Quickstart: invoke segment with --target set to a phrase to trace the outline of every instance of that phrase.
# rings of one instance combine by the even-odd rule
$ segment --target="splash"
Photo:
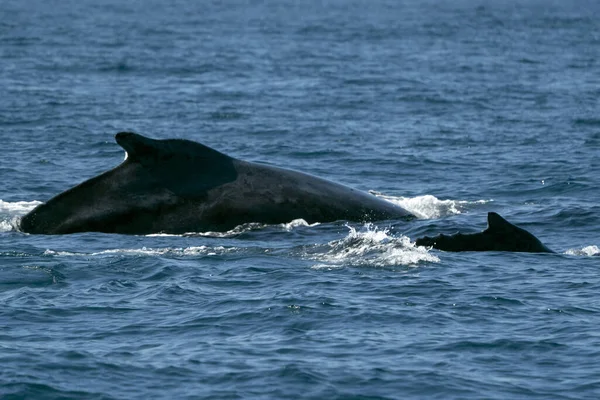
[[[388,229],[380,229],[371,224],[365,224],[361,231],[349,226],[350,232],[344,239],[328,242],[326,252],[318,254],[311,254],[311,258],[322,263],[312,267],[315,268],[331,268],[347,266],[372,266],[376,267],[403,266],[414,266],[423,262],[440,262],[439,258],[431,254],[423,247],[418,247],[405,236],[395,237],[390,235]]]
[[[600,256],[600,249],[598,246],[594,245],[589,245],[591,246],[587,246],[580,249],[570,249],[565,252],[565,254],[569,255],[582,256]]]
[[[28,201],[12,202],[7,202],[0,199],[0,215],[7,214],[14,216],[20,216],[25,214],[30,211],[34,208],[43,203],[39,201],[34,201],[26,202]]]
[[[43,202],[37,201],[33,201],[7,202],[0,199],[0,232],[8,232],[16,229],[21,217]]]
[[[397,197],[384,195],[377,192],[371,191],[371,193],[385,200],[400,206],[412,213],[419,218],[424,219],[433,219],[451,215],[460,214],[470,205],[486,204],[494,200],[479,200],[475,201],[457,200],[441,200],[432,195],[427,195],[412,197]]]

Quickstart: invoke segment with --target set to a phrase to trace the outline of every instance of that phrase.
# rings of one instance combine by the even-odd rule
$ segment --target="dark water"
[[[0,178],[0,395],[2,399],[295,398],[333,399],[480,398],[592,399],[600,397],[600,205],[600,3],[593,1],[326,1],[322,2],[60,1],[3,0],[0,4]],[[236,157],[298,169],[379,194],[415,212],[421,220],[391,225],[325,224],[310,226],[300,220],[279,226],[248,225],[222,235],[126,236],[89,233],[54,237],[25,235],[13,229],[21,214],[62,191],[119,163],[124,155],[112,135],[128,129],[157,138],[181,137],[199,141]],[[414,247],[414,239],[423,235],[484,230],[486,213],[493,210],[530,231],[559,254],[447,253]]]

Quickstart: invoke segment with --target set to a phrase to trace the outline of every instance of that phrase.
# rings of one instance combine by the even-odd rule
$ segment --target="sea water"
[[[489,0],[429,1],[406,0],[256,1],[82,1],[3,0],[0,4],[0,391],[1,399],[434,399],[591,399],[600,397],[600,160],[600,4],[596,1]],[[22,234],[17,228],[20,216],[53,196],[122,162],[124,155],[113,134],[127,129],[155,138],[183,138],[198,141],[237,158],[296,169],[364,190],[405,207],[419,217],[416,221],[378,224],[344,222],[309,224],[299,219],[279,226],[250,223],[228,232],[194,232],[184,235],[129,236],[92,233],[52,236]],[[448,253],[415,246],[416,237],[484,230],[488,211],[494,211],[536,235],[557,254],[485,253]]]

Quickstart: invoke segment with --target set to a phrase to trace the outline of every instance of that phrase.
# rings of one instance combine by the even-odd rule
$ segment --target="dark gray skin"
[[[300,172],[235,159],[199,143],[181,139],[155,140],[130,132],[121,132],[116,135],[116,140],[127,152],[127,159],[115,168],[69,189],[36,208],[22,218],[19,228],[24,232],[36,234],[66,234],[86,231],[128,234],[173,233],[216,231],[227,231],[243,223],[256,222],[271,224],[284,223],[301,218],[310,223],[343,220],[353,221],[408,220],[415,218],[412,214],[398,206],[367,193]]]
[[[432,247],[437,249],[451,252],[472,251],[500,251],[523,252],[545,252],[550,253],[554,252],[544,245],[533,235],[527,231],[512,224],[507,221],[497,213],[491,212],[488,215],[488,228],[482,232],[473,234],[463,234],[459,233],[449,236],[441,234],[435,237],[424,237],[416,240],[416,245],[421,246]]]

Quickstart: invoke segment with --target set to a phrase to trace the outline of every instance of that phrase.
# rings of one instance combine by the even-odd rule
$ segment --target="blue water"
[[[600,3],[596,1],[462,0],[452,2],[372,0],[282,2],[232,1],[81,1],[3,0],[0,4],[0,382],[1,399],[407,399],[411,398],[468,399],[592,399],[600,397],[600,160]],[[375,193],[414,212],[420,219],[391,225],[330,223],[310,226],[301,220],[274,226],[248,224],[222,234],[130,236],[89,233],[59,236],[26,235],[15,229],[21,215],[60,192],[119,164],[125,155],[112,136],[127,129],[156,138],[188,138],[239,158],[297,169]],[[484,230],[487,211],[495,211],[536,235],[558,254],[448,253],[413,246],[416,238],[425,235]]]

